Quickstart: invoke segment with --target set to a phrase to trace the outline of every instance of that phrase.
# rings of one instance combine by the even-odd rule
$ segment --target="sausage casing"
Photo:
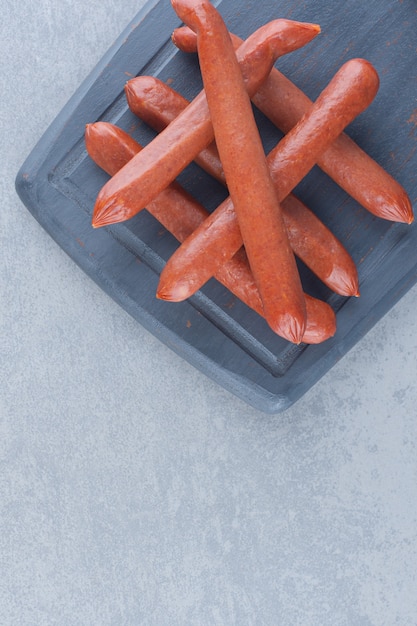
[[[306,323],[306,309],[300,277],[294,255],[290,246],[280,204],[277,199],[250,100],[227,28],[220,14],[208,0],[172,0],[172,4],[179,17],[186,23],[196,27],[200,67],[217,146],[250,266],[260,293],[266,320],[274,331],[294,343],[301,343]],[[279,281],[275,279],[279,272]]]

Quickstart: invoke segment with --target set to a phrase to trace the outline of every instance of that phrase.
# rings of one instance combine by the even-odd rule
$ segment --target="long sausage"
[[[306,310],[301,281],[294,255],[289,242],[280,204],[277,199],[267,163],[262,143],[253,113],[250,100],[227,28],[220,14],[208,0],[172,0],[173,8],[183,21],[197,31],[199,63],[217,146],[250,266],[260,293],[266,320],[274,331],[294,343],[300,343],[305,330]],[[275,268],[279,268],[280,281],[275,281]]]
[[[357,296],[359,293],[357,268],[352,258],[344,246],[322,222],[293,193],[282,201],[283,216],[291,246],[294,252],[317,277],[333,291],[344,296]],[[188,101],[170,87],[156,78],[148,76],[139,76],[128,81],[125,86],[126,97],[130,109],[142,120],[155,130],[162,131],[187,106]],[[195,161],[207,172],[221,182],[225,182],[224,172],[214,143],[195,157]],[[193,32],[193,43],[195,38]]]
[[[191,162],[198,153],[213,141],[214,135],[204,91],[202,91],[176,120],[150,143],[133,159],[103,186],[98,195],[93,212],[92,226],[98,227],[128,219],[133,215],[131,205],[133,199],[144,207]],[[245,78],[246,87],[251,94],[255,93],[268,75],[273,64],[279,56],[301,47],[317,35],[320,30],[318,26],[285,20],[276,20],[262,27],[250,36],[237,52]]]
[[[85,140],[87,151],[94,162],[111,176],[115,174],[143,148],[127,133],[114,125],[104,122],[86,125]],[[157,219],[181,242],[199,225],[207,218],[208,214],[202,206],[198,203],[178,185],[174,184],[148,206],[149,212]],[[224,264],[216,275],[217,279],[248,306],[263,317],[263,310],[259,294],[254,281],[244,252],[242,248],[232,259]],[[329,305],[322,301],[306,295],[307,321],[303,342],[313,344],[320,343],[334,335],[336,328],[335,314]]]
[[[370,63],[362,59],[352,59],[343,65],[320,95],[309,111],[277,145],[268,156],[268,162],[279,201],[282,201],[313,166],[319,154],[337,137],[347,124],[371,102],[377,91],[379,82],[377,73]],[[242,244],[242,240],[232,202],[229,197],[214,211],[201,227],[172,255],[161,274],[158,293],[161,298],[175,300],[188,297],[211,277],[224,260],[231,257]]]
[[[317,165],[325,172],[342,188],[366,209],[373,214],[381,218],[410,224],[413,220],[413,210],[411,201],[405,190],[396,180],[362,149],[346,133],[341,133],[329,147],[318,158]],[[287,133],[311,107],[313,103],[301,90],[276,68],[273,68],[268,78],[252,98],[253,103],[283,132]],[[197,52],[197,39],[195,34],[189,27],[180,27],[173,32],[172,39],[176,46],[186,52]],[[232,34],[232,41],[237,48],[243,40]]]

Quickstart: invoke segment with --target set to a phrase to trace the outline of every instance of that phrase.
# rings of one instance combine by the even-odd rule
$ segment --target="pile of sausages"
[[[181,243],[162,270],[156,296],[162,299],[177,302],[190,297],[213,276],[264,318],[274,332],[293,343],[319,343],[334,335],[336,328],[335,314],[328,304],[303,292],[295,256],[302,260],[330,289],[343,296],[359,296],[357,269],[350,255],[338,239],[291,191],[316,164],[365,208],[380,218],[407,223],[413,222],[412,205],[404,189],[343,132],[346,126],[371,103],[379,87],[378,73],[368,61],[356,58],[346,61],[314,103],[273,66],[277,58],[309,43],[321,31],[318,25],[282,19],[272,21],[257,30],[244,42],[229,32],[220,14],[208,0],[171,0],[173,8],[185,25],[174,32],[172,38],[177,47],[186,52],[198,52],[204,89],[191,103],[156,78],[141,75],[127,82],[125,89],[129,109],[159,133],[144,149],[120,128],[105,122],[87,123],[85,137],[88,155],[111,176],[99,193],[94,207],[92,225],[97,228],[129,219],[145,208]],[[210,214],[174,180],[192,160],[228,187],[229,197]],[[266,157],[252,110],[251,101],[286,135]]]

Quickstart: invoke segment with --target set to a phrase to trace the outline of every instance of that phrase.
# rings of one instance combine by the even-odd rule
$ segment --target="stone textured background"
[[[133,321],[72,263],[24,208],[14,190],[14,177],[27,155],[72,94],[144,2],[111,0],[15,2],[4,0],[1,26],[0,123],[1,138],[0,387],[0,623],[5,626],[189,626],[394,626],[417,625],[417,366],[417,290],[416,286],[338,365],[292,408],[279,416],[266,416],[244,405],[177,357]]]

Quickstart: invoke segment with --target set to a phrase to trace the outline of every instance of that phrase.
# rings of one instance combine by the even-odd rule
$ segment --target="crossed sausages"
[[[190,105],[171,92],[170,120],[164,119],[164,104],[155,105],[148,117],[160,134],[142,150],[121,133],[93,125],[87,125],[86,138],[88,153],[112,176],[97,196],[92,225],[96,227],[128,219],[146,206],[182,243],[167,263],[161,275],[157,296],[169,300],[186,299],[213,275],[265,318],[276,333],[294,343],[316,343],[326,339],[335,332],[334,314],[329,306],[303,293],[294,255],[300,256],[334,290],[347,295],[358,295],[357,274],[351,259],[343,247],[321,223],[291,192],[316,162],[369,210],[381,217],[411,223],[413,218],[411,204],[403,188],[341,132],[373,100],[379,85],[377,73],[370,63],[362,59],[353,59],[344,64],[314,104],[272,66],[277,57],[305,44],[319,32],[319,26],[277,19],[257,31],[244,43],[229,34],[219,12],[206,0],[172,0],[173,8],[189,28],[178,29],[172,38],[181,49],[198,51],[204,89]],[[230,196],[210,216],[172,181],[194,159],[228,186]],[[250,98],[287,134],[266,159],[250,105]],[[142,118],[146,118],[146,99],[137,97],[137,78],[126,85],[126,95],[133,112],[142,106]],[[165,219],[174,211],[174,206],[193,206],[182,228]],[[119,163],[112,161],[110,146],[115,143],[129,148]],[[296,102],[292,109],[290,100],[278,106],[278,95],[285,88],[293,92]],[[376,203],[362,182],[367,174],[372,187],[379,186]],[[103,164],[94,142],[106,151],[108,162]],[[332,245],[324,263],[320,253],[329,241]],[[346,160],[360,165],[351,175],[345,164]],[[164,194],[174,194],[176,199],[164,204]]]

